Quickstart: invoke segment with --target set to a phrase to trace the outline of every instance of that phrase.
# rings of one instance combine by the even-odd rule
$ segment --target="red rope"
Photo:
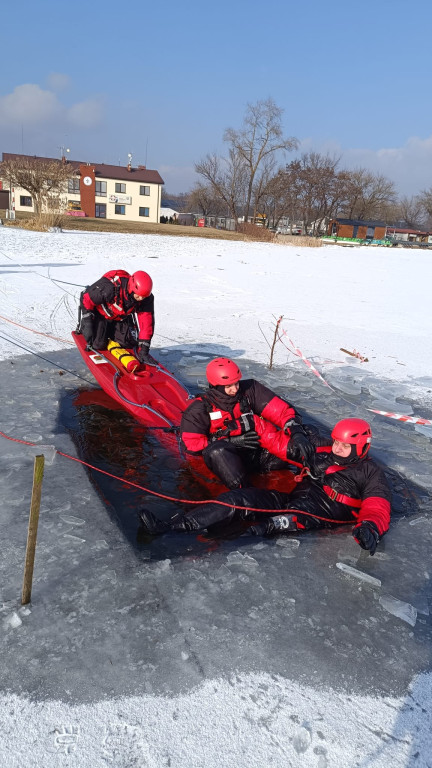
[[[73,344],[73,341],[67,340],[57,337],[51,335],[46,333],[37,331],[14,321],[10,320],[10,319],[0,315],[0,319],[19,327],[29,331],[38,335],[44,336],[51,339],[65,343],[69,344]]]
[[[96,471],[154,496],[170,501],[193,505],[207,504],[212,503],[230,508],[232,508],[232,504],[215,499],[197,501],[179,498],[159,493],[133,482],[117,476],[80,459],[55,449],[57,454],[88,467]],[[322,521],[345,525],[352,521],[335,520],[328,518],[320,517],[314,514],[294,509],[278,510],[282,513],[289,512],[294,512],[317,519]],[[277,513],[277,510],[272,510],[259,508],[247,507],[235,505],[235,508],[241,510],[271,514]],[[37,447],[37,444],[27,441],[11,437],[0,431],[0,436],[8,440],[22,444]]]

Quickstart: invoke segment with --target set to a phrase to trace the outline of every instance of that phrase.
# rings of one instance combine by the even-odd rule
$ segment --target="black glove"
[[[142,363],[145,364],[150,362],[149,352],[150,348],[150,341],[147,340],[143,341],[139,340],[138,344],[137,355],[138,360]]]
[[[232,436],[228,438],[229,442],[239,448],[250,450],[257,450],[260,446],[259,437],[256,431],[250,430],[238,436]]]
[[[362,548],[369,551],[371,556],[374,556],[378,544],[380,540],[378,529],[375,523],[370,521],[364,521],[353,528],[352,535]]]
[[[93,312],[88,310],[84,310],[81,316],[80,327],[80,331],[84,337],[85,340],[90,347],[93,343],[93,324],[94,316]]]
[[[294,424],[289,428],[290,432],[290,438],[287,450],[287,458],[297,459],[310,468],[314,460],[315,452],[314,447],[310,441],[302,426],[298,424]]]
[[[292,427],[297,426],[302,426],[302,419],[298,414],[293,418],[292,418],[286,422],[283,428],[283,429],[286,434],[290,434]]]

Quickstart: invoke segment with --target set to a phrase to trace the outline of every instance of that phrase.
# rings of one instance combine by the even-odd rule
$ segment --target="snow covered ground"
[[[372,413],[369,408],[432,418],[431,315],[429,307],[432,261],[429,253],[397,249],[300,248],[266,244],[96,233],[41,234],[0,227],[0,379],[2,391],[0,430],[13,437],[37,443],[37,450],[0,438],[1,622],[0,764],[4,766],[92,768],[254,766],[421,766],[432,766],[430,578],[432,427],[401,423]],[[70,339],[80,289],[112,268],[146,269],[154,278],[156,302],[154,353],[194,390],[203,383],[206,362],[219,353],[235,358],[246,373],[265,381],[299,407],[303,415],[326,429],[347,414],[371,419],[374,455],[388,467],[395,494],[393,525],[374,558],[361,551],[347,530],[310,534],[294,539],[256,541],[249,536],[210,547],[190,537],[167,536],[150,543],[137,540],[136,510],[143,496],[53,453],[49,445],[155,490],[175,493],[193,486],[173,477],[179,470],[154,439],[122,412],[107,410]],[[32,605],[21,609],[20,594],[34,451],[46,453],[46,463]],[[275,320],[280,315],[282,340],[276,344],[272,372],[267,367]],[[298,347],[332,388],[328,388],[292,350]],[[340,568],[341,564],[373,578],[375,582],[360,580]],[[340,351],[358,351],[368,363]],[[54,335],[57,341],[26,329]]]

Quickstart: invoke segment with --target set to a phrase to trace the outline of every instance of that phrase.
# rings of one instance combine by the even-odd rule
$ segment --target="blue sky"
[[[188,0],[182,3],[114,2],[95,3],[78,0],[68,4],[46,0],[36,3],[24,0],[17,14],[10,11],[2,17],[2,77],[0,83],[0,150],[59,157],[61,145],[71,147],[70,158],[126,165],[129,151],[135,164],[145,164],[160,171],[169,192],[187,191],[195,182],[194,164],[208,152],[224,153],[222,138],[226,126],[240,127],[247,103],[272,97],[283,110],[285,135],[298,137],[302,150],[316,150],[342,156],[342,164],[350,167],[365,166],[394,179],[401,194],[413,194],[432,185],[432,101],[430,93],[432,50],[428,37],[432,19],[431,0],[380,0],[349,3],[338,0],[299,2],[223,0],[214,5]]]

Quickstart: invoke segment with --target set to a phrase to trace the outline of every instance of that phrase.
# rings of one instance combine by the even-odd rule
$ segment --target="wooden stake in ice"
[[[27,539],[25,563],[22,593],[21,604],[25,605],[29,603],[31,599],[32,584],[35,554],[37,535],[40,508],[42,484],[44,471],[44,455],[37,455],[34,460],[34,469],[32,493],[30,509],[28,532]]]

